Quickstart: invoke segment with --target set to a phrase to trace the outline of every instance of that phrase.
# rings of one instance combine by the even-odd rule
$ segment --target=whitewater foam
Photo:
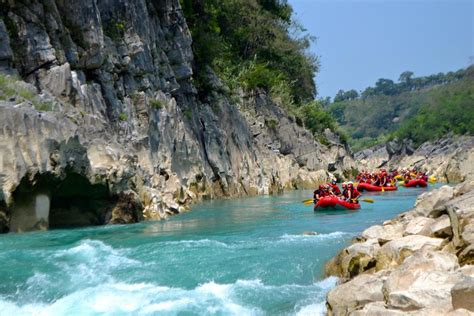
[[[306,235],[300,234],[296,235],[292,234],[285,234],[281,236],[280,235],[279,241],[282,242],[312,242],[324,240],[337,239],[344,239],[349,237],[353,235],[353,234],[347,232],[335,231],[337,232],[333,232],[326,234]]]
[[[212,281],[199,285],[193,289],[173,288],[147,283],[134,283],[130,284],[121,282],[104,284],[87,288],[73,292],[51,303],[41,302],[26,304],[21,306],[0,296],[0,313],[7,315],[51,315],[92,314],[98,313],[107,315],[114,314],[142,314],[165,313],[176,314],[182,312],[201,314],[252,315],[264,314],[264,312],[249,302],[258,293],[263,296],[270,297],[297,290],[302,293],[308,292],[315,296],[321,302],[309,302],[294,312],[299,315],[320,314],[325,311],[323,300],[326,293],[335,283],[338,278],[330,278],[308,285],[287,284],[281,285],[265,285],[260,279],[248,280],[239,280],[230,284],[222,284]]]

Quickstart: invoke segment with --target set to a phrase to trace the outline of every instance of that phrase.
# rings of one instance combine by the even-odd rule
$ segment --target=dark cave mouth
[[[10,224],[10,231],[22,231],[70,228],[101,225],[105,224],[110,216],[111,206],[115,200],[109,193],[108,185],[103,183],[93,184],[84,176],[76,173],[69,173],[62,179],[47,173],[33,176],[33,178],[25,176],[13,194],[13,201]]]

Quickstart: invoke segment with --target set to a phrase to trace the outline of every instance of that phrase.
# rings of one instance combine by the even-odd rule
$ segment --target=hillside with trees
[[[335,120],[324,110],[319,102],[315,100],[317,90],[314,78],[319,68],[319,59],[308,51],[312,38],[298,22],[293,19],[291,6],[283,0],[181,0],[182,8],[193,37],[194,67],[195,79],[200,95],[205,103],[207,96],[207,88],[206,69],[211,68],[222,80],[230,95],[243,91],[248,94],[263,92],[269,95],[275,103],[294,116],[299,124],[303,124],[317,136],[326,128],[335,129]]]
[[[333,102],[328,106],[328,110],[332,114],[349,138],[349,144],[356,150],[384,142],[395,137],[412,139],[417,145],[425,141],[438,138],[450,131],[459,134],[474,134],[474,66],[470,67],[453,72],[444,73],[423,77],[413,77],[413,72],[403,72],[400,76],[398,84],[388,79],[379,79],[373,87],[369,87],[360,93],[354,90],[344,91],[340,90],[335,97]]]

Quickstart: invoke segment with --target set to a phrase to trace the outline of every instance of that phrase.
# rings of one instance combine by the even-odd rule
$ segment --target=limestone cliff
[[[275,193],[289,188],[307,188],[327,178],[327,169],[343,174],[352,167],[353,162],[337,139],[328,146],[320,145],[308,131],[278,107],[263,93],[250,96],[241,93],[239,98],[227,98],[226,89],[210,69],[206,75],[211,89],[207,102],[199,101],[193,79],[191,37],[178,0],[88,0],[82,1],[60,0],[1,0],[0,38],[0,66],[2,73],[17,75],[27,83],[3,75],[2,80],[6,92],[0,96],[0,217],[1,231],[20,231],[53,227],[135,222],[145,219],[158,219],[187,210],[191,202],[209,198]]]

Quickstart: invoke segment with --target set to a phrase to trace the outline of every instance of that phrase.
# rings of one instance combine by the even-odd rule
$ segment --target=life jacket
[[[346,199],[350,196],[348,194],[348,190],[346,187],[344,190],[343,188],[342,195],[344,198],[345,199]]]
[[[317,199],[317,195],[319,195],[319,197],[322,197],[323,195],[323,191],[318,189],[316,189],[313,193],[313,199]]]
[[[354,186],[351,190],[351,198],[352,200],[356,200],[357,198],[361,196],[361,194]]]
[[[339,195],[341,194],[341,192],[338,186],[336,185],[338,184],[331,184],[331,186],[333,190],[334,194]]]

